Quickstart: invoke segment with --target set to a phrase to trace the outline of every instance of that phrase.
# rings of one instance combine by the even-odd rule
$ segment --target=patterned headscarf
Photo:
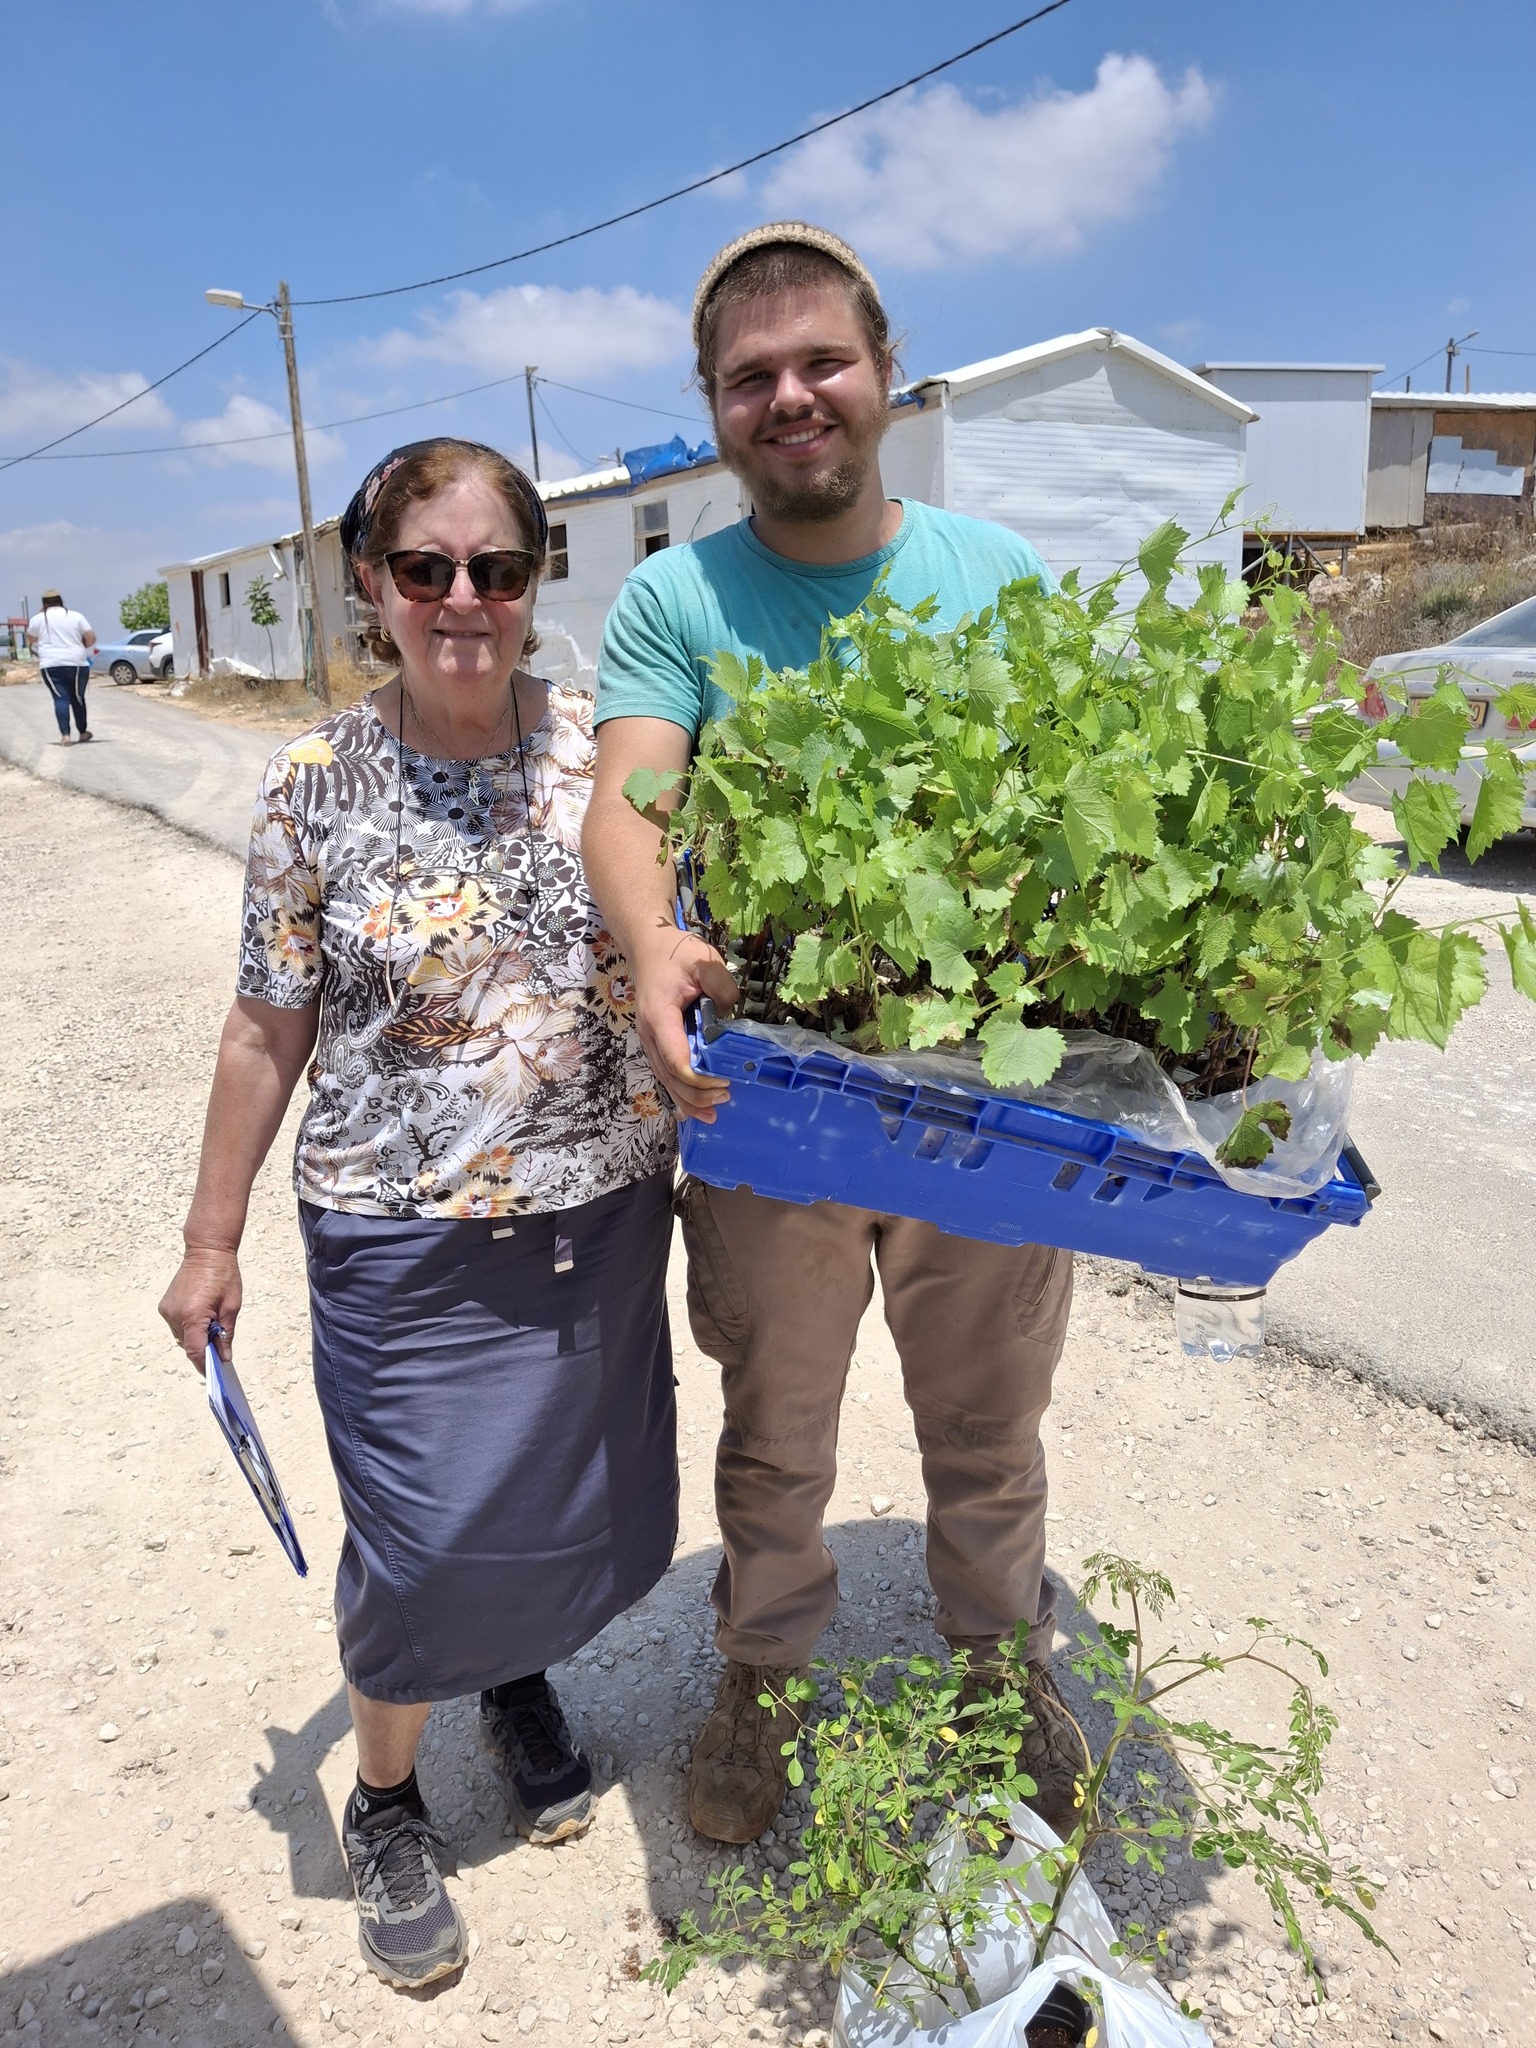
[[[366,543],[378,499],[386,483],[408,459],[440,445],[484,448],[487,453],[498,453],[481,444],[464,441],[457,437],[433,437],[397,447],[376,463],[352,498],[340,522],[340,540],[349,559],[356,560]],[[516,465],[508,463],[517,480],[524,507],[533,525],[537,552],[542,555],[547,544],[548,521],[541,497],[533,484]]]

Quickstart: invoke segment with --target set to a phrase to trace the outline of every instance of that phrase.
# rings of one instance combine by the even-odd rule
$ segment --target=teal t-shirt
[[[819,656],[823,625],[858,608],[884,570],[890,595],[905,608],[931,596],[939,599],[937,626],[950,630],[994,602],[1002,585],[1033,575],[1050,591],[1057,583],[1032,546],[1008,528],[964,517],[914,500],[903,500],[902,526],[888,545],[856,561],[818,566],[790,560],[764,546],[746,520],[703,539],[656,552],[629,574],[606,621],[599,659],[596,722],[625,716],[660,717],[696,735],[703,721],[729,711],[729,701],[709,680],[709,666],[721,651],[760,657],[769,668],[804,668]]]

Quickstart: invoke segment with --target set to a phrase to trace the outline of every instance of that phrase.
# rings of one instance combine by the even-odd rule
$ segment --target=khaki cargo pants
[[[937,1603],[936,1628],[956,1646],[990,1650],[1023,1619],[1031,1625],[1031,1655],[1049,1655],[1055,1613],[1045,1566],[1046,1469],[1038,1432],[1064,1341],[1072,1293],[1072,1255],[1049,1247],[1010,1248],[945,1234],[930,1224],[835,1204],[798,1205],[687,1180],[678,1199],[688,1257],[688,1305],[695,1340],[723,1369],[724,1422],[717,1452],[716,1505],[724,1552],[712,1597],[718,1616],[716,1643],[726,1657],[748,1664],[791,1665],[805,1662],[838,1604],[836,1564],[823,1538],[823,1515],[835,1483],[839,1413],[859,1321],[871,1299],[876,1265],[921,1455],[927,1498],[927,1568]]]

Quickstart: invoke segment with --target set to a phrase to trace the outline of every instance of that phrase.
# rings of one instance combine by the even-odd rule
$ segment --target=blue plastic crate
[[[1015,1099],[896,1082],[868,1063],[827,1048],[800,1055],[715,1020],[704,1006],[689,1019],[693,1061],[698,1070],[730,1080],[731,1097],[710,1126],[690,1119],[680,1127],[683,1169],[706,1183],[805,1204],[823,1199],[929,1221],[947,1232],[1009,1244],[1045,1243],[1133,1262],[1153,1274],[1258,1288],[1330,1224],[1359,1224],[1377,1191],[1359,1155],[1347,1150],[1333,1179],[1314,1195],[1286,1200],[1234,1191],[1199,1154],[1158,1151],[1127,1129]]]

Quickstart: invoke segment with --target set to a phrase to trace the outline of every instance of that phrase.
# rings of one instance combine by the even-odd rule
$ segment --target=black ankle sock
[[[407,1778],[399,1784],[391,1787],[377,1787],[367,1784],[359,1775],[349,1802],[349,1818],[354,1824],[366,1827],[370,1820],[385,1809],[402,1808],[417,1816],[424,1816],[425,1810],[414,1767]]]
[[[547,1674],[542,1670],[516,1680],[507,1682],[481,1692],[482,1709],[489,1711],[504,1709],[516,1700],[538,1694],[545,1688]]]

